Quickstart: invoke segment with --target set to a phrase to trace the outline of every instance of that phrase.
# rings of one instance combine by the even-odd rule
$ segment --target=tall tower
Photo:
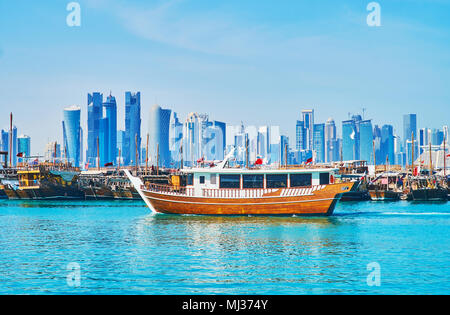
[[[152,165],[156,165],[157,160],[159,160],[159,166],[169,167],[171,161],[170,157],[169,142],[169,134],[170,124],[171,110],[167,109],[163,109],[158,105],[155,104],[150,110],[148,131],[149,135],[149,151],[148,155]],[[158,154],[158,146],[159,148],[159,157]]]
[[[105,114],[105,117],[108,121],[108,135],[107,154],[106,158],[107,162],[111,162],[115,164],[117,155],[117,106],[115,97],[110,94],[107,98],[103,105],[104,110]]]
[[[125,130],[124,149],[123,156],[125,165],[130,165],[131,162],[136,163],[136,150],[138,153],[138,159],[139,159],[141,143],[141,98],[140,91],[134,94],[130,92],[125,92]]]
[[[64,109],[64,115],[63,128],[64,140],[66,156],[69,162],[71,162],[73,166],[78,167],[80,166],[80,152],[81,148],[80,129],[81,131],[80,122],[81,111],[80,107],[73,106]]]
[[[91,93],[93,94],[88,94],[88,131],[88,144],[86,160],[91,166],[96,165],[97,161],[97,140],[99,136],[100,119],[102,118],[102,111],[103,95],[97,92]]]

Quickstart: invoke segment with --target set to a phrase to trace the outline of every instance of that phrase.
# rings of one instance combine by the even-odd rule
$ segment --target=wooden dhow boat
[[[217,166],[208,168],[196,168],[180,170],[177,174],[171,176],[170,185],[158,185],[144,182],[138,177],[133,176],[128,170],[124,171],[140,195],[152,212],[170,214],[219,215],[293,215],[326,216],[332,215],[337,203],[343,194],[351,190],[355,182],[349,182],[335,183],[335,177],[339,169],[323,168],[291,168],[270,169],[224,168],[224,162]]]

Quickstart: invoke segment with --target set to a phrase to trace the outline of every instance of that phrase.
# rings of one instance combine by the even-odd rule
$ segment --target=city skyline
[[[404,1],[380,2],[382,10],[381,27],[368,27],[367,22],[367,1],[322,1],[318,4],[307,1],[289,1],[270,6],[259,2],[170,1],[166,3],[154,1],[130,1],[125,8],[121,1],[81,1],[81,27],[69,27],[66,23],[66,1],[28,3],[2,2],[0,13],[0,26],[3,31],[0,40],[0,92],[2,96],[0,117],[5,117],[0,127],[8,127],[7,116],[14,108],[15,124],[22,127],[20,132],[33,136],[32,152],[40,152],[51,139],[49,135],[59,133],[59,125],[39,124],[51,113],[57,113],[62,121],[60,109],[75,104],[83,109],[81,121],[87,120],[84,108],[86,91],[104,91],[105,95],[112,90],[118,104],[124,104],[123,93],[128,90],[142,92],[142,111],[147,114],[154,102],[170,108],[184,118],[190,112],[208,113],[237,126],[242,119],[247,125],[282,125],[282,133],[290,135],[291,146],[295,133],[295,126],[288,120],[304,108],[316,108],[316,121],[325,122],[331,115],[337,123],[348,118],[348,113],[366,115],[375,121],[393,125],[398,135],[402,127],[401,115],[412,111],[420,116],[419,124],[423,127],[442,126],[449,123],[444,119],[450,116],[450,93],[446,85],[450,77],[449,46],[450,28],[448,15],[450,4],[446,2]],[[145,117],[141,130],[149,130]],[[124,109],[119,105],[118,116],[124,115]],[[123,129],[120,121],[117,129]]]

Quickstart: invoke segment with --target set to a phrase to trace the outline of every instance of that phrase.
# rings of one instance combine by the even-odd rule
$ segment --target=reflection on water
[[[104,293],[187,294],[191,293],[238,294],[403,293],[450,293],[449,278],[443,266],[448,265],[450,254],[446,237],[449,232],[450,205],[413,205],[406,203],[348,203],[338,205],[335,217],[241,217],[151,215],[141,202],[59,202],[55,201],[37,202],[1,201],[0,206],[0,273],[2,277],[0,293]],[[366,286],[367,264],[374,261],[381,264],[383,285],[378,288]],[[81,265],[82,279],[80,288],[69,287],[66,282],[66,267],[72,261]]]

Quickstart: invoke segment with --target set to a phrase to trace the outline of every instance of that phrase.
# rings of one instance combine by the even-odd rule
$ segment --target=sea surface
[[[113,202],[9,201],[0,199],[0,294],[450,294],[450,203],[413,203],[404,201],[393,203],[367,202],[338,204],[334,217],[305,218],[299,217],[230,217],[151,215],[142,202],[117,201]]]

